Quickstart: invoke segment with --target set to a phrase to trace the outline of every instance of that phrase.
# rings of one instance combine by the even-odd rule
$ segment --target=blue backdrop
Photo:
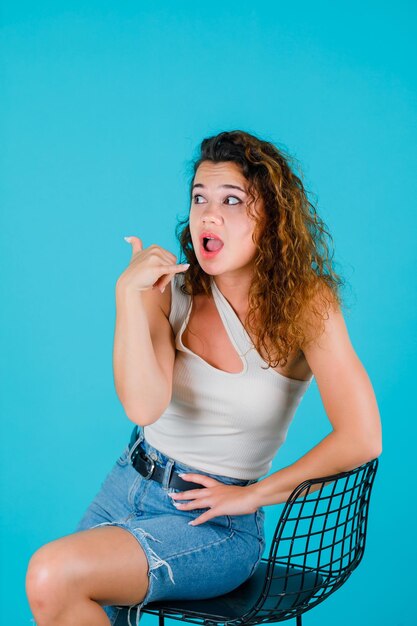
[[[384,448],[371,503],[366,556],[344,587],[305,617],[305,624],[408,625],[413,622],[410,597],[415,549],[414,493],[408,478],[414,470],[415,402],[412,374],[416,356],[415,230],[416,226],[416,11],[414,2],[309,2],[221,1],[45,2],[3,2],[0,38],[2,64],[1,79],[1,359],[2,625],[30,624],[31,616],[23,587],[29,556],[44,543],[71,532],[125,443],[132,426],[116,396],[111,370],[115,311],[114,284],[131,259],[131,247],[123,239],[124,235],[140,235],[146,247],[155,242],[179,255],[174,233],[177,218],[187,211],[187,165],[202,138],[222,130],[243,129],[279,144],[301,161],[307,189],[316,196],[319,210],[334,237],[337,267],[349,281],[345,318],[353,344],[372,381],[382,415]],[[285,444],[274,461],[273,472],[295,461],[331,430],[314,382],[302,402]],[[277,506],[266,509],[269,537],[276,522]],[[156,618],[143,616],[145,626]]]

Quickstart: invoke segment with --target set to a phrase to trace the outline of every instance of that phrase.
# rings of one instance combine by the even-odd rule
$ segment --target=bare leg
[[[103,526],[77,532],[53,541],[43,546],[32,555],[29,564],[26,579],[26,592],[37,626],[108,626],[110,622],[101,605],[133,605],[142,601],[148,589],[148,563],[145,553],[133,535],[125,529],[114,526]]]

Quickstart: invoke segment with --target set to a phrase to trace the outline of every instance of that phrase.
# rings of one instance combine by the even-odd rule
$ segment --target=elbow
[[[382,440],[378,438],[372,441],[368,441],[366,446],[364,446],[363,451],[363,455],[364,459],[363,463],[366,463],[378,457],[382,454]]]
[[[380,442],[372,448],[371,456],[371,460],[372,459],[379,457],[382,453],[383,448],[382,447],[382,442]]]
[[[382,435],[382,431],[380,426],[379,431],[377,435],[376,433],[369,443],[369,448],[370,460],[379,457],[382,453],[383,448]]]
[[[128,419],[134,424],[140,427],[144,427],[149,425],[153,423],[153,421],[151,420],[145,420],[142,416],[138,418],[127,415]]]
[[[375,437],[363,436],[361,437],[355,436],[349,435],[344,435],[343,438],[342,448],[344,453],[343,456],[344,460],[339,467],[339,471],[347,471],[361,466],[379,457],[382,452],[382,442],[380,437]],[[339,456],[340,460],[343,457]]]
[[[363,459],[362,463],[366,463],[380,456],[383,448],[382,441],[382,430],[380,420],[374,427],[360,430],[353,435],[354,447],[356,447]]]
[[[380,447],[377,447],[373,448],[367,448],[363,453],[362,458],[361,465],[369,462],[380,456],[382,452],[382,448]]]
[[[129,420],[135,424],[142,427],[147,426],[157,421],[165,411],[168,405],[168,404],[153,408],[153,410],[149,410],[143,409],[139,411],[137,407],[133,408],[130,408],[125,405],[124,406],[125,413]]]
[[[131,422],[137,425],[142,427],[150,425],[158,419],[160,415],[156,417],[148,415],[142,413],[138,415],[136,414],[129,413],[125,411],[126,415]]]

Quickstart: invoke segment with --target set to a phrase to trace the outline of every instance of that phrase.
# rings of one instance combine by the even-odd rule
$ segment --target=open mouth
[[[205,251],[210,252],[216,252],[220,250],[223,246],[224,245],[222,241],[218,239],[212,238],[204,237],[202,241],[203,241],[203,247]]]

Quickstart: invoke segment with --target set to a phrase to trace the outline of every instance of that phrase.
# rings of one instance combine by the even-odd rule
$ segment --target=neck
[[[248,308],[248,297],[251,278],[244,279],[240,278],[237,281],[235,278],[221,277],[211,277],[220,291],[238,315],[245,315]]]

